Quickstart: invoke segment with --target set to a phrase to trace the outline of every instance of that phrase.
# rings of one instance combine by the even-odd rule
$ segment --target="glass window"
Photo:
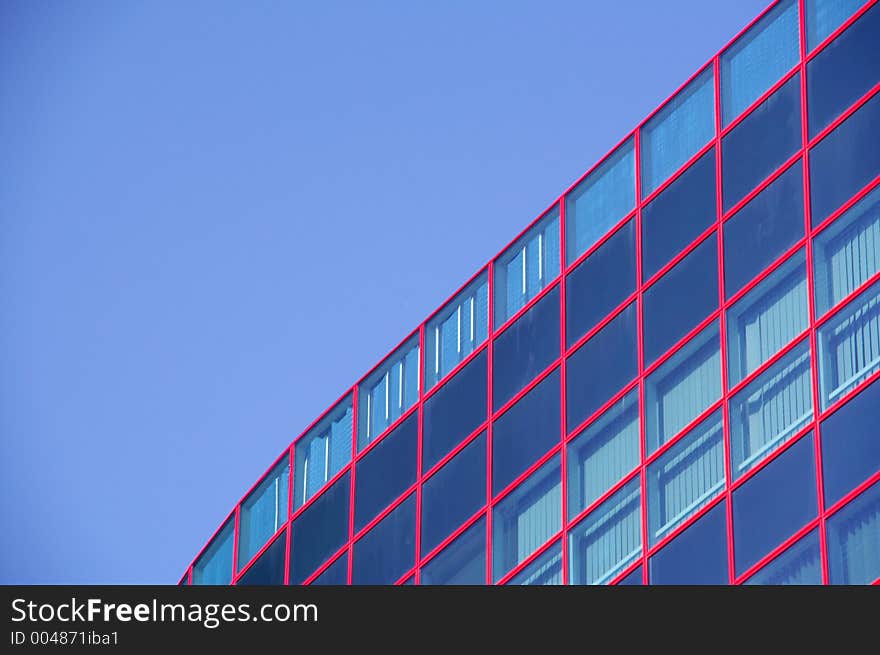
[[[560,351],[560,326],[559,286],[557,286],[508,327],[495,339],[493,358],[493,395],[494,409],[498,409],[559,357]]]
[[[754,371],[808,327],[809,320],[805,256],[802,250],[793,256],[734,304],[727,312],[728,368],[730,385],[734,386]]]
[[[635,378],[638,372],[637,351],[637,318],[635,301],[622,311],[567,359],[567,381],[566,386],[567,408],[567,427],[572,430],[595,412],[618,391]]]
[[[731,461],[732,475],[735,480],[786,442],[813,418],[810,351],[808,341],[804,340],[772,366],[733,397],[730,402]]]
[[[487,418],[488,389],[487,352],[484,350],[436,391],[424,404],[423,433],[423,471],[427,471],[453,448],[482,424]]]
[[[635,206],[635,172],[633,138],[630,138],[605,160],[583,181],[566,196],[566,218],[567,262],[571,263],[591,247]]]
[[[227,585],[231,583],[232,577],[232,569],[234,530],[234,520],[230,518],[201,555],[193,566],[192,573],[192,585]]]
[[[569,533],[570,583],[576,585],[592,585],[607,584],[642,554],[640,495],[640,478],[635,478],[619,490],[572,529]]]
[[[419,354],[418,335],[414,335],[411,339],[380,364],[378,368],[361,383],[359,389],[358,450],[362,449],[385,430],[417,401],[419,392]]]
[[[488,275],[486,270],[440,310],[427,324],[425,330],[425,385],[427,390],[432,387],[486,340],[488,332]]]
[[[730,298],[804,236],[802,165],[797,162],[728,220],[724,224],[724,263],[726,296]]]
[[[237,585],[241,586],[252,585],[284,585],[285,556],[287,545],[286,534],[282,532],[238,580]]]
[[[341,478],[325,491],[293,521],[291,537],[290,558],[290,584],[300,584],[324,562],[343,546],[348,539],[349,506],[350,490],[348,471]]]
[[[444,539],[486,504],[486,493],[487,449],[485,432],[470,443],[424,483],[422,490],[421,529],[421,553],[428,554]]]
[[[818,532],[814,530],[749,578],[745,583],[749,585],[822,585],[822,580],[820,546]]]
[[[287,520],[288,510],[289,457],[285,456],[254,490],[241,505],[239,523],[238,567],[239,569],[248,563],[251,559]]]
[[[718,323],[714,322],[697,335],[668,360],[648,376],[645,385],[646,441],[649,454],[671,439],[717,400],[721,397],[720,345]]]
[[[854,488],[880,469],[880,440],[877,428],[880,423],[880,382],[875,381],[821,423],[822,464],[826,506],[831,506]]]
[[[810,188],[813,225],[818,225],[880,173],[880,149],[876,145],[877,130],[880,125],[880,93],[877,93],[814,147],[810,150]]]
[[[713,234],[685,257],[647,290],[643,297],[643,332],[645,365],[649,366],[717,308],[719,304],[717,237]]]
[[[846,394],[880,368],[880,282],[874,284],[851,301],[830,320],[822,325],[817,332],[820,394],[823,410]]]
[[[508,580],[507,585],[520,585],[539,586],[562,585],[562,558],[561,541],[550,547],[523,569]]]
[[[877,36],[880,31],[880,9],[875,5],[863,15],[807,65],[808,118],[811,138],[817,134],[872,88],[880,79],[880,49],[877,45]]]
[[[294,509],[299,508],[350,462],[352,451],[353,420],[352,401],[350,396],[335,407],[302,438],[294,444]]]
[[[802,144],[799,76],[795,75],[723,138],[722,143],[722,193],[724,212],[729,210],[800,149]]]
[[[806,24],[808,52],[815,48],[839,27],[859,8],[863,5],[865,0],[806,0]]]
[[[705,231],[716,221],[716,185],[715,152],[714,147],[693,164],[645,206],[642,211],[642,279],[647,280]]]
[[[650,583],[657,585],[722,585],[728,583],[727,535],[726,526],[726,503],[722,501],[673,539],[649,560],[649,569]]]
[[[617,586],[639,586],[643,585],[643,573],[642,568],[640,565],[624,578],[617,583]]]
[[[640,463],[638,390],[634,389],[606,411],[568,444],[568,510],[570,520],[599,498]]]
[[[561,485],[561,472],[560,459],[558,455],[546,463],[493,508],[492,522],[493,538],[492,568],[494,581],[498,582],[502,577],[548,541],[562,526]]]
[[[416,506],[415,494],[412,494],[355,543],[353,553],[352,583],[362,585],[392,585],[414,566],[415,552]]]
[[[796,0],[784,0],[762,18],[721,55],[721,98],[723,122],[726,126],[755,101],[799,62],[799,37],[798,4]]]
[[[636,290],[635,235],[633,219],[622,227],[566,276],[566,326],[567,340],[569,347],[596,325]]]
[[[880,483],[879,481],[842,509],[829,518],[826,524],[827,534],[829,566],[829,578],[831,584],[870,584],[880,577]]]
[[[492,477],[493,495],[504,489],[543,455],[560,442],[560,376],[557,368],[494,422],[493,432],[492,463],[493,472]]]
[[[495,328],[499,327],[558,277],[560,270],[560,249],[559,210],[558,206],[552,209],[534,226],[501,254],[494,264],[495,308],[494,318]]]
[[[712,67],[709,66],[650,119],[641,130],[641,180],[643,197],[649,195],[714,137],[715,128],[714,80]]]
[[[347,585],[348,561],[348,553],[346,551],[316,578],[311,582],[311,586]]]
[[[485,585],[486,575],[486,532],[485,519],[481,517],[421,569],[421,585]]]
[[[703,421],[664,453],[648,467],[647,481],[649,544],[653,545],[697,512],[723,490],[725,481],[722,413],[718,411]]]
[[[880,187],[877,187],[814,238],[814,253],[816,305],[817,315],[822,315],[853,292],[880,270]]]

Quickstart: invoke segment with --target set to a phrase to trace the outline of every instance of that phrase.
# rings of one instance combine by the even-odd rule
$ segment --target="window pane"
[[[639,423],[638,390],[635,389],[616,403],[568,444],[568,511],[570,520],[585,509],[639,464]]]
[[[826,506],[832,505],[880,469],[880,440],[877,428],[880,423],[880,382],[875,381],[821,423],[823,476]]]
[[[864,4],[864,0],[806,0],[806,22],[808,51],[812,50],[830,35]]]
[[[719,304],[717,237],[713,234],[690,253],[645,292],[643,297],[644,353],[646,367],[651,364],[717,308]]]
[[[348,559],[348,553],[344,552],[341,556],[322,573],[317,578],[311,582],[311,586],[343,585],[347,585]]]
[[[294,509],[299,508],[350,462],[352,451],[353,420],[352,401],[350,395],[335,407],[302,438],[297,441],[294,447],[295,462],[294,481]]]
[[[590,416],[617,392],[637,376],[638,371],[637,352],[637,320],[636,303],[632,303],[567,359],[567,428],[573,429]]]
[[[724,263],[726,296],[730,298],[804,236],[802,165],[797,162],[740,210],[724,224]]]
[[[292,524],[290,563],[290,584],[300,584],[324,562],[343,546],[348,539],[349,501],[350,495],[349,474],[347,473],[320,495]]]
[[[418,400],[419,353],[418,334],[411,339],[383,362],[359,387],[358,450],[362,449],[385,430]]]
[[[569,346],[595,326],[636,290],[635,232],[632,219],[615,233],[566,277],[566,325],[567,341]]]
[[[494,265],[495,305],[494,323],[496,328],[500,326],[553,281],[557,278],[560,272],[560,252],[559,209],[555,206],[545,217],[498,257]]]
[[[695,513],[723,490],[725,481],[722,414],[718,411],[702,422],[648,467],[648,508],[649,542],[652,546]]]
[[[448,546],[423,567],[421,573],[421,585],[485,585],[486,575],[486,532],[485,519],[481,518],[459,536]]]
[[[287,520],[288,508],[289,460],[286,455],[241,505],[239,523],[238,567],[239,569],[248,563],[251,559]]]
[[[425,330],[425,383],[427,390],[432,387],[486,340],[488,332],[488,275],[485,271],[434,316],[427,324]]]
[[[828,542],[830,584],[870,584],[880,576],[880,483],[876,483],[841,510],[828,519],[826,526]]]
[[[442,387],[425,402],[423,424],[423,471],[427,471],[452,449],[486,420],[488,385],[487,360],[488,356],[484,350],[453,377],[444,383]]]
[[[749,585],[822,585],[822,580],[820,548],[818,533],[814,530],[790,547],[786,551],[749,578],[745,583]]]
[[[492,522],[493,536],[493,578],[496,582],[550,539],[562,526],[560,458],[558,456],[546,463],[493,508]]]
[[[731,386],[735,385],[755,370],[807,328],[809,323],[805,255],[802,249],[766,278],[728,310],[727,322],[728,338],[728,369]]]
[[[384,518],[354,545],[352,575],[352,584],[367,585],[392,585],[414,566],[415,552],[416,504],[414,493]]]
[[[880,270],[880,187],[877,187],[814,238],[814,250],[816,309],[818,316],[823,314],[854,291]]]
[[[567,262],[571,263],[592,246],[635,206],[635,175],[633,142],[631,138],[612,154],[566,197],[566,220]]]
[[[232,567],[234,532],[234,519],[229,519],[194,565],[192,571],[192,585],[227,585],[231,583],[232,577]]]
[[[444,539],[486,504],[486,469],[487,449],[485,432],[467,446],[424,483],[422,494],[421,533],[421,553],[428,554]]]
[[[646,441],[649,454],[671,439],[721,396],[720,343],[717,321],[702,331],[648,377],[645,384]]]
[[[796,0],[784,0],[721,55],[721,86],[723,122],[726,126],[791,69],[796,65],[799,59],[798,9]]]
[[[617,586],[639,586],[643,585],[643,573],[642,568],[640,565],[624,578],[617,583]]]
[[[872,180],[880,173],[880,149],[876,145],[877,132],[880,127],[880,93],[874,96],[810,150],[810,167],[812,222],[816,226]]]
[[[248,569],[237,582],[238,586],[255,585],[284,585],[285,556],[287,543],[286,538],[286,533],[281,533],[264,552]]]
[[[539,586],[562,585],[562,561],[561,542],[550,547],[532,562],[508,581],[506,585],[520,585]]]
[[[728,583],[727,538],[726,529],[726,506],[723,500],[686,529],[650,559],[649,564],[650,583],[657,585],[722,585]]]
[[[560,328],[559,286],[557,286],[506,329],[495,339],[493,359],[493,402],[496,410],[511,398],[560,356]]]
[[[880,9],[875,5],[863,15],[815,58],[807,66],[808,113],[811,138],[817,134],[872,88],[880,79],[880,46],[877,38],[880,33]]]
[[[730,402],[731,440],[731,465],[733,478],[737,479],[786,442],[813,418],[810,353],[808,340],[804,341],[735,395]]]
[[[722,139],[722,194],[724,211],[729,210],[793,155],[802,146],[799,75],[795,75]]]
[[[646,206],[642,209],[642,237],[643,279],[647,280],[716,221],[716,185],[715,152],[714,147],[693,164]]]
[[[822,325],[817,332],[820,393],[823,410],[839,399],[880,368],[880,283],[875,283],[850,302],[829,321]]]
[[[595,585],[608,583],[642,554],[640,495],[639,479],[635,478],[614,494],[570,531],[570,583],[578,585],[588,584]]]

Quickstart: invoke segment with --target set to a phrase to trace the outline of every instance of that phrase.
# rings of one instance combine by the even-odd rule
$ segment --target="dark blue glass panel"
[[[816,516],[817,508],[813,439],[810,433],[798,441],[733,493],[733,525],[736,569],[739,575]]]
[[[717,308],[719,304],[718,289],[717,237],[713,234],[689,254],[646,291],[643,297],[644,353],[646,367],[651,364]]]
[[[648,279],[715,222],[716,218],[716,190],[715,149],[713,148],[693,164],[655,198],[642,211],[642,275],[644,280]]]
[[[638,337],[636,303],[632,303],[619,314],[567,359],[567,429],[573,429],[596,411],[608,400],[636,376],[638,371],[637,352]]]
[[[635,238],[634,221],[629,221],[566,277],[566,325],[568,346],[572,344],[596,325],[627,297],[636,290]]]
[[[560,441],[560,381],[559,372],[557,368],[494,422],[493,437],[493,474],[492,478],[493,494],[502,490]]]
[[[795,75],[722,139],[722,186],[723,204],[725,211],[736,204],[796,152],[802,146],[799,75]]]
[[[238,580],[237,584],[241,586],[250,585],[284,585],[284,577],[286,542],[286,534],[282,532]]]
[[[818,133],[873,87],[880,78],[880,7],[875,5],[815,57],[807,66],[808,115],[811,138]]]
[[[832,505],[880,469],[880,434],[877,427],[880,423],[880,382],[876,381],[850,400],[821,424],[821,437],[824,491],[826,507]]]
[[[424,404],[423,433],[423,470],[427,471],[482,423],[487,419],[487,353],[483,351],[432,395]]]
[[[354,545],[352,575],[352,584],[381,585],[392,585],[414,566],[415,552],[416,506],[415,494],[412,494],[384,518]]]
[[[877,134],[880,127],[880,93],[875,95],[815,146],[810,150],[810,171],[812,222],[817,225],[875,177],[880,171],[880,150],[877,146]]]
[[[416,413],[414,413],[400,425],[387,435],[361,460],[356,464],[355,493],[355,529],[360,530],[416,481],[417,473],[418,423]]]
[[[311,582],[311,586],[340,585],[347,585],[348,559],[348,552],[341,555],[337,560],[326,569],[315,579]]]
[[[803,182],[802,165],[799,161],[794,164],[724,224],[724,251],[725,289],[727,297],[732,296],[800,239],[804,235]]]
[[[643,585],[643,578],[642,567],[640,566],[617,583],[617,586],[639,586]]]
[[[349,474],[347,471],[340,479],[325,491],[293,522],[290,549],[290,584],[300,584],[317,568],[344,545],[348,539],[349,500],[350,496]]]
[[[650,559],[649,567],[650,583],[660,585],[681,584],[704,585],[728,583],[728,576],[725,502],[721,502],[685,530]]]
[[[494,408],[497,409],[524,387],[560,355],[560,324],[559,289],[557,285],[513,324],[497,337],[494,344],[493,367],[493,396]]]
[[[424,483],[422,494],[421,535],[421,552],[427,554],[457,528],[486,504],[486,466],[487,452],[485,434],[481,434]]]
[[[745,584],[752,585],[822,585],[822,580],[820,547],[818,533],[814,530],[761,569],[747,580]]]
[[[476,523],[467,529],[442,551],[421,568],[421,585],[485,585],[486,575],[486,527],[484,518],[480,518]]]

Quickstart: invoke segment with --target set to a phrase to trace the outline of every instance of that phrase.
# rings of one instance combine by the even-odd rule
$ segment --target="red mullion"
[[[318,498],[322,496],[325,491],[331,487],[343,477],[353,466],[348,464],[331,478],[318,490],[291,514],[291,520],[295,520],[315,502]]]
[[[232,561],[231,582],[236,579],[237,564],[239,547],[239,536],[240,510],[241,504],[239,503],[235,508],[234,529]]]
[[[722,139],[743,122],[762,104],[766,101],[776,92],[796,75],[800,69],[798,64],[788,71],[776,82],[747,107],[733,120],[728,123],[721,131],[720,138]]]
[[[832,42],[855,22],[874,5],[876,0],[869,0],[848,19],[844,22],[816,46],[813,49],[806,57],[807,63],[816,57]]]
[[[643,285],[646,289],[654,284],[682,261],[697,248],[707,239],[711,237],[717,230],[717,223],[713,223],[712,226],[705,230],[700,234],[689,244],[656,272],[650,276],[650,278],[644,281]]]
[[[466,437],[462,440],[451,450],[427,470],[422,472],[421,479],[422,483],[426,482],[475,440],[487,429],[487,421],[484,421]]]
[[[444,550],[460,536],[482,518],[487,511],[487,507],[484,505],[427,553],[422,555],[419,561],[417,559],[417,568],[420,569],[432,560]]]
[[[416,574],[416,569],[411,569],[404,574],[395,582],[394,582],[392,586],[401,586],[405,584],[410,578],[414,578],[414,584],[417,584],[415,580]]]
[[[424,392],[424,397],[419,400],[419,403],[423,404],[459,372],[478,356],[482,352],[485,350],[486,343],[484,342],[452,368],[452,369],[436,382],[432,386],[430,389]],[[425,369],[426,363],[423,363],[423,372]]]
[[[606,315],[602,320],[580,337],[569,347],[565,348],[565,340],[562,341],[563,347],[563,358],[567,358],[597,334],[637,299],[638,292],[634,291]],[[562,318],[564,324],[565,317]],[[561,325],[561,333],[563,331]],[[561,334],[562,337],[566,336]]]
[[[360,384],[354,386],[352,400],[353,404],[352,427],[353,425],[351,461],[349,465],[350,474],[349,479],[350,484],[349,495],[349,504],[348,543],[347,548],[348,552],[346,581],[349,586],[353,584],[353,555],[354,533],[355,495],[355,485],[356,467],[355,465],[357,457],[359,436],[358,419],[359,394]]]
[[[714,139],[709,141],[703,146],[674,172],[661,184],[646,197],[640,201],[640,205],[644,206],[649,204],[667,188],[673,184],[686,170],[704,155],[708,153],[714,145]],[[705,65],[697,76],[707,69]]]
[[[493,421],[497,420],[501,415],[505,413],[520,400],[543,381],[553,373],[560,363],[560,359],[556,359],[519,391],[494,412],[492,416]]]
[[[348,551],[349,545],[345,544],[333,553],[311,574],[305,578],[301,585],[304,586],[311,584],[327,570],[337,562],[342,555]]]
[[[570,442],[576,438],[592,423],[596,420],[610,408],[635,389],[639,382],[639,379],[633,379],[606,401],[596,410],[589,416],[568,432],[565,434],[565,441]]]
[[[817,317],[816,322],[817,329],[833,319],[850,303],[866,291],[880,280],[880,270],[871,276],[863,283],[838,302],[830,309],[825,312],[821,317]]]
[[[526,569],[531,564],[544,554],[554,547],[560,540],[564,542],[564,531],[560,531],[556,533],[537,549],[520,563],[513,567],[510,571],[500,578],[496,584],[500,586],[506,585],[511,579]]]
[[[286,546],[284,558],[284,585],[286,586],[290,584],[290,558],[292,534],[292,523],[289,519],[285,524],[286,536]]]
[[[294,479],[295,463],[295,450],[292,443],[288,448],[289,465],[288,486],[288,496],[286,526],[287,532],[287,548],[285,552],[284,575],[284,584],[289,586],[290,560],[290,548],[292,536],[292,523],[291,519],[293,504]]]
[[[877,471],[846,494],[832,505],[826,508],[825,515],[826,519],[835,514],[871,487],[880,481],[880,471]]]
[[[425,383],[427,367],[423,365],[419,381],[419,399],[417,403],[417,466],[416,499],[415,543],[414,558],[415,565],[414,584],[420,584],[420,568],[418,564],[420,560],[421,542],[422,508],[423,468],[422,462],[423,456],[423,429],[424,405],[426,397]],[[419,330],[419,338],[420,358],[424,358],[425,349],[426,323],[422,323]],[[462,366],[476,355],[473,353],[459,364]],[[439,388],[439,381],[434,388]],[[454,371],[461,367],[455,367]]]
[[[242,574],[253,565],[256,560],[260,558],[274,541],[284,532],[286,532],[288,524],[286,520],[285,523],[275,531],[250,559],[241,567],[236,566],[236,578],[241,577]]]
[[[768,553],[738,576],[736,575],[735,584],[740,585],[766,566],[802,538],[818,527],[820,520],[818,517],[811,520],[805,525]]]
[[[722,206],[722,223],[726,222],[752,201],[794,165],[803,156],[803,148],[801,147],[767,176],[753,189],[728,209],[724,211]],[[721,184],[719,181],[719,188]]]
[[[533,297],[526,302],[523,306],[501,324],[495,331],[496,336],[502,332],[506,331],[509,327],[530,310],[542,299],[551,292],[551,291],[559,282],[559,275],[550,282]]]
[[[560,368],[560,431],[561,515],[561,579],[562,585],[569,585],[567,524],[568,506],[568,468],[566,440],[567,434],[567,363],[566,358],[567,330],[567,312],[566,275],[563,274],[560,284],[560,351],[561,355]],[[566,214],[563,201],[560,213],[560,246],[564,257],[567,245],[565,224]]]
[[[370,452],[377,447],[377,444],[384,440],[390,433],[394,431],[417,411],[420,406],[418,400],[414,405],[406,410],[401,416],[396,419],[385,429],[370,441],[360,452],[355,455],[354,459],[358,461],[364,458]]]
[[[575,526],[590,514],[596,510],[606,501],[640,474],[642,466],[640,465],[630,471],[611,487],[600,496],[579,512],[567,522],[569,526]]]
[[[880,174],[870,182],[819,224],[812,228],[810,235],[813,238],[826,229],[839,218],[846,213],[873,191],[880,185]]]
[[[814,429],[814,422],[810,421],[794,433],[791,438],[784,441],[771,452],[767,454],[764,458],[755,463],[753,467],[742,473],[736,480],[731,483],[731,492],[734,492],[747,483],[754,477],[758,475],[763,469],[769,466],[786,451],[791,448]]]
[[[791,339],[789,342],[741,380],[728,389],[728,397],[731,399],[765,373],[788,354],[804,343],[804,339],[810,336],[810,328],[809,326],[800,333]]]
[[[708,316],[701,320],[698,324],[672,345],[661,355],[653,362],[644,368],[644,375],[648,377],[661,367],[665,363],[676,355],[681,349],[685,345],[719,318],[723,311],[716,307]]]
[[[836,400],[835,402],[822,412],[819,413],[817,422],[822,423],[832,414],[844,406],[849,400],[853,399],[855,395],[859,394],[872,384],[880,379],[880,370],[877,370],[862,381],[857,384],[854,388]]]
[[[645,459],[645,466],[648,467],[658,460],[698,426],[721,408],[724,402],[723,398],[720,397],[705,409],[696,417],[688,422],[686,425],[676,432],[674,436],[662,444],[653,452],[647,455]]]
[[[807,147],[812,148],[832,132],[875,96],[880,90],[880,82],[878,82],[867,92],[850,106],[827,126],[822,129],[818,134],[811,139],[807,141]]]
[[[635,217],[637,209],[633,208],[611,228],[605,233],[591,246],[586,251],[582,253],[571,263],[564,267],[564,273],[566,277],[575,269],[608,241],[631,220]]]
[[[649,560],[668,544],[694,524],[721,502],[727,501],[729,507],[729,502],[726,491],[720,491],[717,495],[712,498],[704,505],[666,534],[653,545],[646,549],[645,561]]]
[[[545,464],[558,454],[562,447],[562,443],[559,443],[545,453],[535,462],[519,475],[510,483],[492,497],[491,504],[492,507],[503,501],[505,497],[512,493],[517,487]]]
[[[486,535],[485,584],[491,585],[493,581],[492,572],[492,513],[491,509],[492,489],[493,450],[493,372],[495,331],[494,326],[494,259],[489,265],[488,341],[487,350],[487,391],[486,454]],[[561,235],[563,229],[564,213],[561,213],[560,223]],[[561,258],[565,255],[563,251]]]

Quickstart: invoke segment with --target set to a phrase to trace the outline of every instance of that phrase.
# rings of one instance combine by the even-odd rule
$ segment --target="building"
[[[556,201],[530,226],[296,439],[239,503],[186,572],[182,584],[416,584],[871,583],[880,580],[880,150],[880,7],[876,0],[782,0],[773,4]]]

